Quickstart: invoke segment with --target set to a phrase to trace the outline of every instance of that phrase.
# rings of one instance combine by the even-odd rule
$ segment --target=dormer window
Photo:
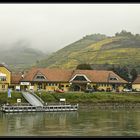
[[[111,81],[114,80],[112,81],[116,80],[114,81],[119,80],[115,77],[110,77],[109,81],[110,79]]]
[[[36,78],[37,79],[45,79],[45,77],[41,75],[37,75]]]
[[[83,76],[77,76],[73,79],[73,81],[77,80],[75,81],[87,81],[85,77]]]
[[[34,77],[34,81],[43,81],[47,79],[43,74],[39,73],[35,75],[37,76]]]
[[[77,74],[68,82],[75,81],[81,81],[86,82],[84,81],[88,82],[91,82],[87,77],[86,75],[82,74]]]

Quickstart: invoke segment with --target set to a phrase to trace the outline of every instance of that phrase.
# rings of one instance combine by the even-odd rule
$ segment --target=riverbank
[[[131,103],[125,102],[127,103],[91,103],[87,104],[89,103],[83,103],[85,104],[81,103],[79,104],[79,108],[80,110],[84,110],[84,111],[88,109],[88,111],[91,110],[95,109],[94,110],[98,109],[107,110],[118,110],[122,109],[125,110],[123,109],[128,110],[137,110],[138,109],[139,111],[140,107],[140,103],[136,103],[132,102],[134,103],[129,102]]]
[[[66,99],[66,103],[71,103],[88,104],[94,104],[92,105],[104,104],[105,107],[109,105],[105,105],[105,103],[111,104],[115,104],[116,107],[119,104],[139,104],[140,102],[140,92],[134,93],[121,93],[103,92],[85,93],[80,92],[74,93],[73,92],[69,93],[56,93],[38,92],[34,92],[40,97],[41,97],[44,102],[49,103],[58,103],[60,100],[60,98],[64,98]],[[7,92],[0,92],[0,104],[4,104],[6,103],[13,104],[17,102],[17,98],[18,100],[20,98],[22,103],[27,103],[27,102],[22,95],[21,92],[12,92],[11,94],[11,98],[9,97],[8,96]]]

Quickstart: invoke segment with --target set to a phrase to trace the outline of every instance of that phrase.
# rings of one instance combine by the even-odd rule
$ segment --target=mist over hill
[[[19,41],[14,44],[12,44],[8,46],[4,45],[0,45],[1,50],[0,53],[0,63],[7,65],[10,69],[16,71],[25,69],[32,66],[33,65],[38,61],[44,58],[47,54],[44,53],[38,49],[31,48],[27,42],[21,41]]]

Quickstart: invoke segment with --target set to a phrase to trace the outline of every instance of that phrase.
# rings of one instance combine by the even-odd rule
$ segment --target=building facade
[[[4,91],[7,90],[11,83],[11,71],[3,65],[1,63],[0,65],[0,91]]]
[[[55,91],[59,89],[61,89],[64,91],[84,91],[87,89],[92,89],[100,91],[122,91],[124,86],[128,83],[128,82],[124,80],[112,71],[98,70],[70,70],[58,69],[38,68],[32,68],[24,77],[20,82],[21,90],[30,89],[37,91],[36,90]]]
[[[116,74],[112,71],[102,70],[70,70],[58,69],[38,68],[34,68],[30,69],[27,73],[23,75],[20,73],[13,73],[3,65],[0,65],[0,90],[8,90],[6,89],[11,88],[14,90],[21,90],[19,91],[26,90],[31,90],[36,91],[43,90],[48,92],[52,92],[56,91],[60,89],[65,92],[74,91],[84,91],[87,89],[93,89],[96,91],[122,91],[124,87],[124,86],[129,83],[123,79]]]
[[[132,89],[136,91],[140,91],[140,76],[139,74],[132,84]]]

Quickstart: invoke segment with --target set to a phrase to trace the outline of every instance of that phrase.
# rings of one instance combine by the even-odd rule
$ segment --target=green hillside
[[[140,59],[140,36],[139,34],[133,35],[132,33],[124,31],[119,32],[121,33],[116,33],[115,36],[110,37],[104,36],[106,35],[96,34],[87,36],[78,41],[73,43],[54,53],[49,57],[48,58],[41,61],[37,64],[37,66],[44,67],[57,67],[70,68],[74,68],[79,64],[83,63],[87,63],[91,64],[95,66],[101,65],[105,67],[106,64],[111,65],[119,65],[124,66],[124,65],[132,68],[136,68],[140,73],[140,63],[139,65]],[[92,68],[96,69],[96,66]]]
[[[8,65],[9,69],[11,69],[13,71],[19,71],[24,69],[28,69],[27,68],[32,66],[35,63],[41,59],[44,58],[45,54],[38,50],[34,49],[24,46],[25,47],[17,46],[19,47],[15,46],[10,49],[4,50],[2,50],[0,52],[0,62],[2,63],[6,63],[4,64]]]

